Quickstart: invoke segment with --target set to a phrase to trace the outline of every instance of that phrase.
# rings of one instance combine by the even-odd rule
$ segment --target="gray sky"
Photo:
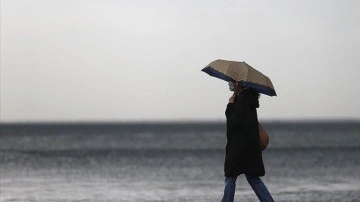
[[[230,94],[226,82],[209,76],[199,70],[215,59],[245,61],[271,78],[277,92],[277,97],[260,96],[259,120],[322,119],[360,119],[360,83],[357,70],[360,66],[360,0],[301,0],[257,1],[153,0],[112,0],[1,0],[1,112],[0,117],[2,122],[15,121],[82,121],[189,120],[224,120],[224,111]]]

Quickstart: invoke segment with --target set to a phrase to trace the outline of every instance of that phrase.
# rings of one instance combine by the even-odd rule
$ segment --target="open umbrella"
[[[246,88],[251,88],[257,91],[257,92],[271,96],[276,96],[275,90],[270,79],[259,71],[244,62],[241,62],[222,60],[219,59],[212,62],[201,70],[212,76],[222,79],[226,81],[235,81],[240,82],[241,85]]]

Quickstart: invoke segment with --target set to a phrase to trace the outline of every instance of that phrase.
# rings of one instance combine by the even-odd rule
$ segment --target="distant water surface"
[[[225,141],[225,123],[107,123],[91,123],[89,124],[0,124],[0,202],[8,202],[39,201],[44,202],[89,201],[93,202],[106,201],[142,201],[146,202],[163,201],[220,201],[223,191],[224,180],[223,171]],[[329,201],[360,201],[360,122],[336,122],[269,122],[263,124],[270,134],[270,144],[267,150],[263,152],[266,174],[263,180],[276,201],[322,202]],[[235,201],[258,201],[244,177],[240,176],[237,182]]]

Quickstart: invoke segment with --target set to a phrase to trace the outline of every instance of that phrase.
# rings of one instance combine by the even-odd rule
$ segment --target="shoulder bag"
[[[269,136],[267,132],[261,125],[259,122],[258,126],[259,130],[259,140],[260,148],[263,152],[266,149],[269,143]]]

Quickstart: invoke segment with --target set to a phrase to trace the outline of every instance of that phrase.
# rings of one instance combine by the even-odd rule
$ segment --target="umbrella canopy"
[[[260,93],[265,94],[271,96],[276,96],[276,92],[270,79],[266,76],[257,70],[246,63],[245,62],[241,62],[222,60],[219,59],[212,62],[204,68],[202,70],[210,75],[221,79],[227,81],[235,81],[240,82],[241,85],[246,88],[252,88]]]

